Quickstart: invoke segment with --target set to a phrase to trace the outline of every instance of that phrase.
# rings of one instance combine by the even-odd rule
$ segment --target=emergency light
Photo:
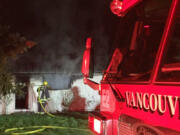
[[[110,5],[110,8],[112,12],[118,16],[123,17],[129,10],[143,0],[113,0]]]
[[[99,117],[96,115],[96,116],[92,114],[91,113],[88,117],[88,124],[90,125],[88,125],[91,130],[92,131],[97,135],[103,135],[104,131],[105,124],[105,120],[103,118]]]
[[[95,118],[94,119],[94,131],[100,134],[101,132],[101,126],[102,128],[101,124],[102,126],[101,121],[102,120],[99,120]]]

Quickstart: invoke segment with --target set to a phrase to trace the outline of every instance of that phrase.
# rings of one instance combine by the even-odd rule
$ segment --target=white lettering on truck
[[[149,110],[153,112],[158,111],[162,114],[164,114],[167,110],[167,106],[169,106],[169,109],[171,116],[174,116],[176,112],[177,111],[178,111],[177,107],[178,99],[180,99],[180,97],[176,96],[155,94],[154,93],[148,94],[150,93],[143,93],[135,92],[137,93],[126,91],[125,93],[126,99],[126,103],[128,107],[138,108],[146,110],[146,111]]]

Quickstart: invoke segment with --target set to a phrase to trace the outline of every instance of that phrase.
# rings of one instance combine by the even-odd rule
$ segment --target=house
[[[0,114],[5,114],[3,113],[9,114],[17,112],[34,112],[34,113],[38,112],[38,108],[37,103],[38,105],[37,96],[38,96],[37,89],[42,83],[45,79],[47,80],[51,88],[49,91],[50,96],[50,100],[46,106],[46,110],[53,113],[58,112],[69,111],[70,107],[71,105],[71,111],[94,111],[99,104],[100,102],[100,97],[97,91],[92,90],[91,88],[83,83],[83,78],[79,75],[67,76],[63,74],[56,74],[48,73],[34,74],[36,73],[31,74],[17,73],[16,76],[16,80],[20,82],[25,84],[25,86],[23,89],[24,93],[25,93],[23,97],[18,97],[18,95],[13,94],[9,95],[9,99],[7,100],[5,105],[1,100],[0,105]],[[101,80],[102,76],[99,74],[95,74],[93,80],[97,82]],[[80,100],[83,102],[78,102],[82,105],[76,105],[77,101],[78,101]],[[76,89],[76,94],[72,92]],[[77,107],[72,107],[73,105]],[[76,108],[74,110],[72,108]]]

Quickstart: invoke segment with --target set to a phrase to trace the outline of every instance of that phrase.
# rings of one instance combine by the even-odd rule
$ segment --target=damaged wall
[[[100,102],[100,97],[97,91],[92,90],[89,86],[83,84],[83,78],[79,78],[79,79],[74,80],[71,86],[72,87],[68,89],[54,90],[49,90],[50,98],[50,100],[47,105],[46,108],[47,111],[52,112],[72,111],[92,111],[96,109]],[[6,113],[9,114],[16,112],[35,112],[35,114],[38,110],[37,102],[38,104],[37,97],[38,93],[37,92],[37,88],[42,84],[43,80],[43,76],[35,75],[36,76],[31,76],[30,81],[28,88],[28,109],[16,109],[15,107],[15,103],[16,99],[14,94],[11,95],[11,100],[7,107]],[[93,79],[95,81],[99,83],[102,77],[101,75],[95,75]],[[0,101],[0,114],[2,114],[2,104]]]

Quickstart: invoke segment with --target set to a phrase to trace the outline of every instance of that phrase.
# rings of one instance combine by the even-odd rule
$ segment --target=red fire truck
[[[101,111],[89,114],[89,127],[96,135],[180,135],[180,26],[179,15],[180,0],[155,0],[113,0],[110,5],[111,11],[119,17],[121,25],[121,34],[119,36],[119,44],[112,46],[112,52],[109,64],[103,73],[103,75],[100,85],[89,78],[90,71],[91,45],[91,38],[88,38],[86,42],[86,49],[84,53],[82,67],[82,71],[84,78],[84,83],[96,90],[98,90],[101,97],[100,110]]]

